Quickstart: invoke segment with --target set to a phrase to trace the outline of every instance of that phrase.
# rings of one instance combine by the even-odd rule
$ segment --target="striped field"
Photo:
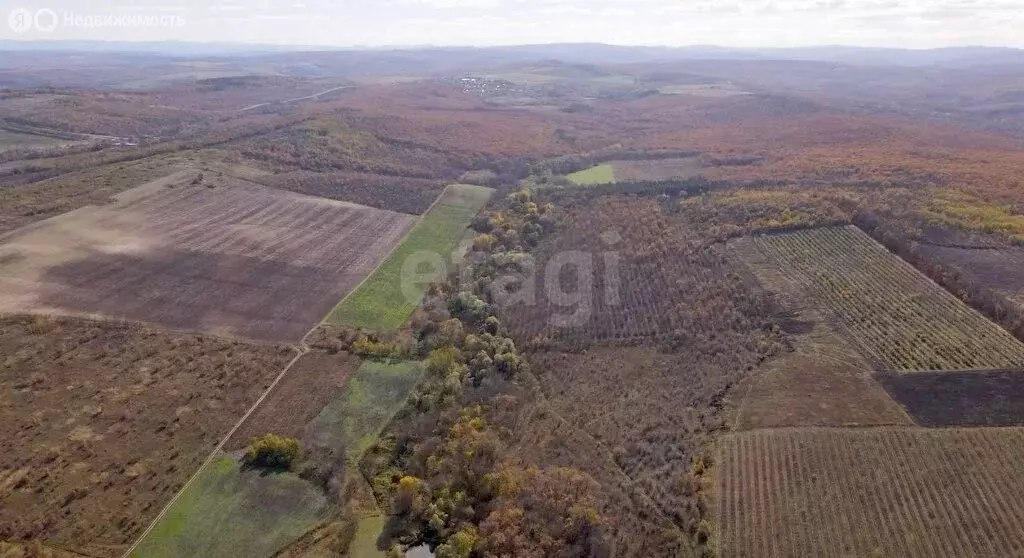
[[[1024,465],[1024,428],[932,429],[886,427],[867,429],[801,429],[761,430],[725,436],[719,443],[718,497],[716,542],[721,557],[843,556],[889,556],[912,557],[963,556],[1024,556],[1024,483],[1019,482]]]
[[[979,370],[1024,367],[1024,345],[1004,330],[939,286],[855,227],[825,228],[758,237],[755,241],[760,250],[778,263],[780,269],[810,294],[835,313],[851,336],[879,368],[895,371]]]

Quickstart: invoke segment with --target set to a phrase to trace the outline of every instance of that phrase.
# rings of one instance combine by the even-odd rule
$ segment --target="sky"
[[[778,47],[837,45],[920,48],[968,45],[1024,47],[1024,0],[1,0],[0,39],[41,40],[186,41],[335,46],[501,45],[570,42],[597,42],[626,45]]]

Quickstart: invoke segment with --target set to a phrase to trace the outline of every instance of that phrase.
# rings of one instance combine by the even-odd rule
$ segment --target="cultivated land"
[[[552,272],[526,279],[536,282],[532,301],[529,296],[510,299],[505,311],[506,321],[523,346],[570,348],[581,348],[602,343],[629,345],[648,343],[670,346],[685,345],[695,338],[711,341],[711,331],[723,327],[714,343],[730,344],[722,336],[746,336],[753,323],[773,312],[768,297],[757,289],[756,282],[743,274],[743,266],[728,253],[723,245],[703,245],[686,223],[667,214],[656,199],[609,196],[570,211],[558,235],[538,247],[536,270],[545,270],[565,254],[585,253],[580,261],[573,261]],[[732,347],[732,352],[745,352],[756,342],[747,338]]]
[[[824,307],[813,297],[808,297],[798,284],[787,276],[775,261],[758,249],[753,237],[743,237],[729,242],[730,253],[748,267],[761,285],[772,292],[780,307],[779,324],[790,339],[791,349],[768,362],[735,393],[733,427],[740,430],[792,426],[836,426],[909,425],[914,424],[906,413],[873,378],[873,368],[856,347],[841,335],[841,330]],[[917,375],[902,375],[909,379]]]
[[[276,190],[234,179],[210,176],[199,182],[195,173],[178,173],[119,195],[111,205],[86,207],[12,232],[0,241],[0,283],[3,287],[1,310],[94,315],[149,322],[173,329],[198,330],[229,336],[274,341],[298,341],[320,318],[381,261],[415,221],[411,216]]]
[[[240,450],[246,448],[252,438],[271,433],[302,439],[306,426],[317,417],[321,410],[344,390],[350,378],[359,368],[359,359],[347,353],[330,354],[321,351],[313,350],[301,356],[255,412],[240,427],[226,444],[227,450]]]
[[[214,556],[243,558],[272,555],[279,549],[329,517],[331,510],[330,501],[321,489],[295,475],[242,468],[235,457],[223,454],[202,471],[197,479],[175,503],[168,513],[132,554],[138,558],[196,556]]]
[[[446,271],[436,265],[439,260],[447,266],[473,218],[488,201],[493,191],[488,188],[469,185],[450,185],[442,195],[389,256],[358,289],[348,295],[328,316],[327,323],[383,330],[395,329],[403,325],[420,302],[430,282],[445,276]],[[403,285],[403,273],[414,274],[419,280]],[[418,261],[423,262],[422,266],[415,265]]]
[[[628,555],[647,556],[672,553],[669,532],[694,533],[702,518],[690,465],[729,418],[723,411],[721,394],[753,373],[756,365],[781,350],[780,338],[767,327],[774,310],[769,297],[722,246],[699,243],[692,230],[665,212],[659,200],[639,197],[610,196],[564,209],[558,233],[538,246],[536,269],[545,270],[559,253],[586,253],[592,266],[538,278],[535,303],[513,303],[502,310],[503,319],[525,351],[552,410],[566,419],[566,450],[553,443],[550,451],[580,451],[587,459],[558,458],[590,472],[606,487],[617,486],[608,496],[608,513],[627,531],[617,535]],[[554,281],[567,298],[550,297],[546,282]],[[632,505],[625,506],[611,496],[631,499]],[[529,433],[542,439],[544,444],[552,443],[540,433]],[[619,494],[618,481],[629,485]],[[593,284],[580,283],[593,277]]]
[[[294,350],[283,347],[247,344],[198,336],[161,333],[137,326],[72,319],[19,316],[0,319],[0,354],[7,355],[0,368],[0,499],[0,539],[39,539],[100,556],[117,555],[134,539],[279,372],[294,355]]]
[[[993,369],[1024,366],[1024,344],[940,287],[856,228],[849,226],[757,237],[757,246],[797,282],[824,303],[835,313],[862,349],[882,368],[897,371]]]
[[[1024,486],[1019,481],[1019,464],[1024,457],[1024,430],[1018,428],[951,430],[874,428],[870,429],[801,429],[763,430],[725,436],[719,443],[718,498],[719,555],[723,556],[779,557],[788,556],[1019,556],[1023,551]]]
[[[1024,425],[1024,370],[952,372],[925,372],[912,374],[880,373],[875,376],[878,382],[902,405],[918,424],[925,426],[1011,426]]]
[[[260,408],[242,427],[225,447],[242,449],[248,443],[244,433],[262,434],[270,432],[298,435],[309,461],[304,467],[323,471],[326,477],[322,486],[313,478],[303,479],[294,472],[267,473],[240,467],[236,454],[223,454],[202,471],[135,551],[134,556],[235,556],[240,558],[272,555],[322,523],[333,519],[338,510],[331,500],[338,496],[327,482],[343,482],[349,469],[353,471],[361,454],[369,447],[404,402],[420,377],[423,368],[416,362],[390,363],[364,362],[353,375],[351,358],[310,352],[297,362]],[[323,394],[298,393],[298,383],[315,390],[308,379],[318,374],[334,379],[321,381]],[[314,408],[313,401],[330,400],[318,412],[308,415]],[[343,382],[344,388],[332,387],[338,381]],[[296,415],[279,419],[274,415]],[[300,373],[295,379],[289,379],[294,372]],[[284,430],[262,430],[276,427]]]
[[[701,174],[702,166],[699,157],[613,161],[609,163],[614,168],[614,179],[619,182],[684,180],[696,177]]]
[[[403,532],[388,541],[452,542],[461,526],[478,533],[476,552],[507,556],[692,556],[717,546],[717,555],[1019,556],[1022,550],[1018,430],[926,430],[910,426],[1022,425],[1020,361],[991,325],[892,264],[900,260],[847,246],[767,250],[756,234],[853,223],[1021,340],[1024,332],[1019,245],[1024,236],[1024,103],[1020,51],[869,52],[801,49],[798,60],[662,60],[610,66],[608,60],[644,58],[641,51],[577,45],[459,52],[304,52],[194,60],[140,54],[5,52],[0,56],[0,117],[18,133],[131,137],[138,145],[77,142],[21,149],[0,133],[0,231],[38,240],[26,258],[0,252],[0,294],[43,287],[119,308],[56,310],[119,316],[136,303],[144,320],[173,328],[184,313],[199,315],[207,331],[294,341],[346,294],[325,291],[349,280],[304,272],[307,267],[385,257],[395,246],[368,247],[335,231],[354,223],[312,211],[262,215],[259,210],[302,193],[404,213],[423,214],[453,179],[496,186],[495,219],[474,222],[481,230],[503,221],[520,235],[496,234],[496,252],[480,243],[464,263],[482,277],[538,258],[542,270],[563,250],[589,253],[593,264],[535,284],[538,302],[523,309],[488,306],[500,335],[514,338],[515,352],[482,357],[448,320],[449,303],[465,289],[491,303],[482,282],[439,290],[413,320],[387,265],[354,312],[356,325],[385,317],[385,341],[416,353],[453,342],[472,375],[456,365],[418,385],[416,403],[390,415],[420,374],[383,364],[365,366],[343,351],[354,330],[315,342],[229,444],[231,452],[253,433],[275,429],[301,437],[306,455],[294,472],[265,476],[238,468],[237,452],[222,453],[144,548],[144,554],[330,556],[373,553],[377,533]],[[32,537],[96,556],[119,555],[267,384],[295,352],[188,335],[112,335],[130,326],[88,323],[98,336],[80,355],[73,320],[18,317],[26,326],[0,326],[0,353],[11,369],[0,387],[0,420],[8,419],[0,477],[0,537]],[[165,219],[178,201],[125,226],[126,207],[146,201],[110,197],[181,170],[185,189],[203,168],[202,197],[230,198],[223,187],[234,181],[254,204],[249,230],[213,231],[201,248],[181,238],[192,261],[170,244],[188,219]],[[590,187],[536,189],[537,216],[504,195],[523,182],[567,184],[561,174],[596,159],[609,164],[580,173]],[[548,480],[509,498],[487,499],[495,473],[535,470]],[[427,483],[409,514],[381,518],[407,473]],[[291,225],[324,229],[306,248],[291,251],[287,230]],[[722,522],[715,485],[733,487],[727,505],[744,513]],[[528,224],[542,224],[541,246],[515,246]],[[213,202],[208,207],[182,206],[216,224],[228,210]],[[465,333],[482,333],[476,305],[458,316]],[[474,237],[464,225],[449,231],[460,252]],[[382,439],[354,468],[350,463],[390,420]],[[442,487],[455,487],[474,502],[460,510]],[[585,276],[594,276],[594,298],[572,295]],[[450,426],[477,412],[485,422],[457,432]],[[36,550],[0,542],[0,556]],[[33,297],[31,311],[54,312],[53,304]],[[139,408],[115,421],[107,415],[125,405]],[[59,281],[39,282],[49,260]],[[722,241],[744,237],[749,253]],[[554,280],[568,296],[548,299]],[[238,263],[236,251],[266,264]],[[751,457],[737,462],[718,447]],[[508,370],[521,356],[531,368]]]
[[[1021,272],[1024,267],[1024,248],[1019,247],[1009,248],[939,246],[921,243],[920,250],[923,255],[954,266],[974,283],[985,288],[989,288],[1006,295],[1017,302],[1024,310],[1024,276]]]
[[[368,361],[362,364],[357,372],[349,380],[344,391],[322,410],[309,425],[307,432],[310,446],[328,448],[346,456],[351,465],[355,465],[364,452],[374,443],[382,430],[404,403],[422,375],[422,366],[415,362],[383,363]]]
[[[610,164],[601,164],[567,175],[567,178],[574,183],[582,186],[591,185],[612,183],[616,181],[615,168]]]

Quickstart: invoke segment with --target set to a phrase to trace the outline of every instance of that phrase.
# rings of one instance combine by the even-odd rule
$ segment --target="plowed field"
[[[197,330],[258,340],[296,341],[381,262],[415,222],[412,216],[272,189],[239,180],[207,177],[201,184],[193,184],[194,174],[177,174],[121,194],[109,205],[87,207],[16,230],[0,240],[0,310],[93,315],[152,323],[173,329]]]
[[[871,429],[807,429],[763,430],[727,436],[720,441],[718,527],[719,555],[732,557],[835,556],[891,556],[914,557],[957,556],[1021,556],[1024,551],[1024,484],[1019,482],[1020,464],[1024,459],[1024,428],[962,429],[875,428]]]

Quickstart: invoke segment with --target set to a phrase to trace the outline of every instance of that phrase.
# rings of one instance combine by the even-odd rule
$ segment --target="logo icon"
[[[52,32],[59,26],[58,15],[53,9],[45,8],[37,11],[34,18],[34,23],[37,30],[43,32]]]
[[[27,32],[33,27],[34,19],[33,13],[29,10],[24,8],[13,9],[9,15],[8,20],[9,27],[17,34],[22,34]]]

